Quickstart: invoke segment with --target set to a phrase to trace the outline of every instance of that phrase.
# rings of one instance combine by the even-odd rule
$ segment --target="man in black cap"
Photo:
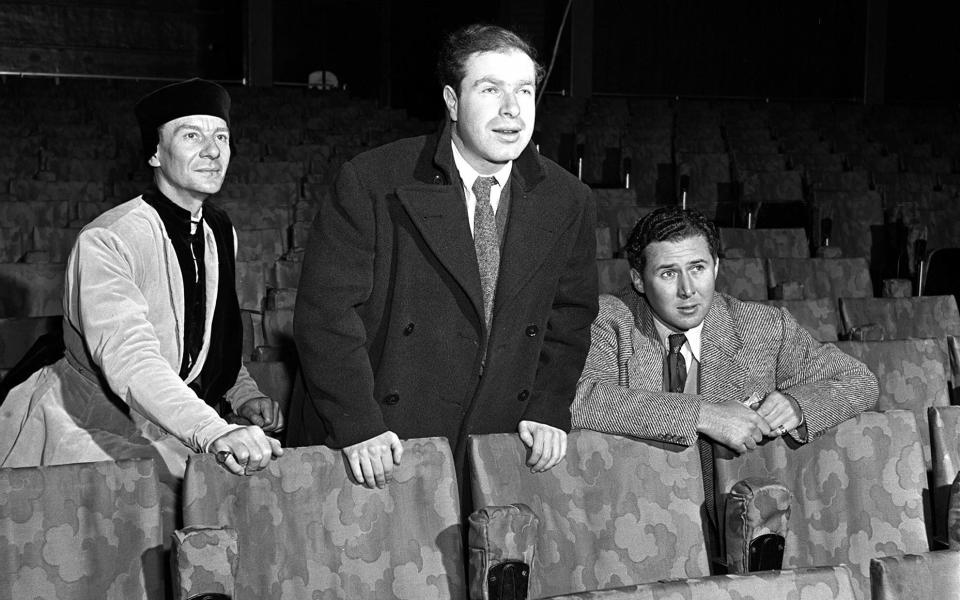
[[[264,433],[282,429],[282,418],[276,403],[262,394],[241,363],[241,322],[235,287],[235,233],[227,214],[204,201],[221,187],[230,159],[229,117],[230,97],[219,84],[194,79],[166,86],[142,98],[136,107],[147,162],[153,169],[154,183],[140,196],[103,213],[81,231],[69,257],[65,277],[64,316],[64,358],[36,372],[9,393],[0,416],[0,467],[12,467],[154,457],[163,482],[176,491],[190,452],[214,452],[225,468],[239,475],[259,470],[282,453],[279,442]],[[255,425],[229,424],[216,408],[225,405]]]

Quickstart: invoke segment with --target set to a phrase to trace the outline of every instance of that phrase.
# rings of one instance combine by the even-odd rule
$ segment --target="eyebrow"
[[[197,125],[189,123],[184,123],[177,126],[174,130],[174,134],[178,133],[183,130],[186,129],[194,130],[199,132],[203,132],[203,128]],[[219,126],[213,130],[213,133],[225,132],[229,133],[229,128],[224,126]]]
[[[656,266],[654,270],[660,270],[670,268],[678,268],[679,264],[674,262],[675,263],[663,263]],[[686,266],[691,266],[704,264],[708,264],[708,260],[701,258],[697,258],[686,263]]]
[[[506,81],[490,75],[486,75],[476,79],[472,87],[477,87],[485,83],[490,83],[501,86],[507,83]],[[533,81],[525,79],[517,82],[517,86],[521,87],[529,85],[535,85]]]

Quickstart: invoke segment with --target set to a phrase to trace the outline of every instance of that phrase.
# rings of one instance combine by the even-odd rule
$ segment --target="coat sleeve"
[[[880,395],[877,378],[864,364],[843,352],[831,343],[819,343],[806,331],[786,309],[781,309],[783,328],[783,341],[777,361],[776,373],[777,389],[795,399],[801,409],[807,429],[808,440],[816,438],[826,430],[864,411],[874,408]]]
[[[596,261],[596,210],[592,195],[586,187],[578,184],[578,189],[583,195],[580,201],[580,213],[571,226],[572,247],[565,267],[561,273],[548,318],[546,331],[538,362],[538,368],[530,400],[522,419],[546,424],[566,431],[570,430],[570,407],[575,393],[576,383],[584,364],[590,344],[590,326],[597,314],[598,280]]]
[[[353,164],[348,162],[339,172],[332,196],[320,205],[311,229],[298,289],[294,320],[294,335],[306,390],[302,412],[313,415],[321,421],[328,437],[324,442],[333,447],[343,447],[369,439],[387,430],[379,406],[374,398],[374,376],[367,349],[367,334],[360,311],[372,294],[376,234],[374,200],[363,186]]]
[[[67,314],[72,325],[78,329],[83,338],[93,363],[97,365],[110,389],[122,400],[195,451],[205,452],[213,441],[238,427],[228,424],[187,386],[161,352],[160,342],[148,317],[151,308],[136,281],[164,276],[154,272],[141,272],[143,262],[131,248],[109,230],[96,228],[81,232],[69,261],[67,275],[67,293],[76,299],[76,314]]]
[[[696,426],[699,416],[701,398],[697,395],[672,393],[639,387],[630,381],[630,365],[636,361],[633,345],[634,318],[628,307],[614,296],[603,295],[600,300],[599,314],[591,329],[591,344],[572,408],[572,424],[574,428],[589,429],[602,432],[686,445],[695,444],[697,437]],[[661,366],[651,364],[639,366],[660,371]]]

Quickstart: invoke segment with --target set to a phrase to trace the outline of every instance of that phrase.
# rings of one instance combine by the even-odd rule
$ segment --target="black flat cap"
[[[231,100],[227,91],[220,85],[210,81],[196,78],[161,87],[141,98],[135,106],[135,113],[140,126],[144,156],[148,160],[155,152],[159,141],[158,128],[177,118],[190,115],[209,115],[221,118],[229,125],[229,115]]]

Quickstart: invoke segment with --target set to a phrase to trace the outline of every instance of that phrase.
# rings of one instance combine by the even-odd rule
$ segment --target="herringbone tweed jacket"
[[[687,445],[696,443],[696,429],[701,403],[743,399],[755,391],[761,398],[775,389],[794,397],[803,412],[809,440],[854,415],[874,407],[879,396],[877,379],[863,364],[830,344],[817,343],[786,309],[741,301],[717,291],[704,322],[699,371],[699,394],[664,393],[663,368],[666,351],[657,334],[647,300],[629,287],[615,295],[601,295],[599,313],[591,328],[591,346],[572,407],[572,427]],[[794,432],[790,434],[798,441],[805,442]]]

